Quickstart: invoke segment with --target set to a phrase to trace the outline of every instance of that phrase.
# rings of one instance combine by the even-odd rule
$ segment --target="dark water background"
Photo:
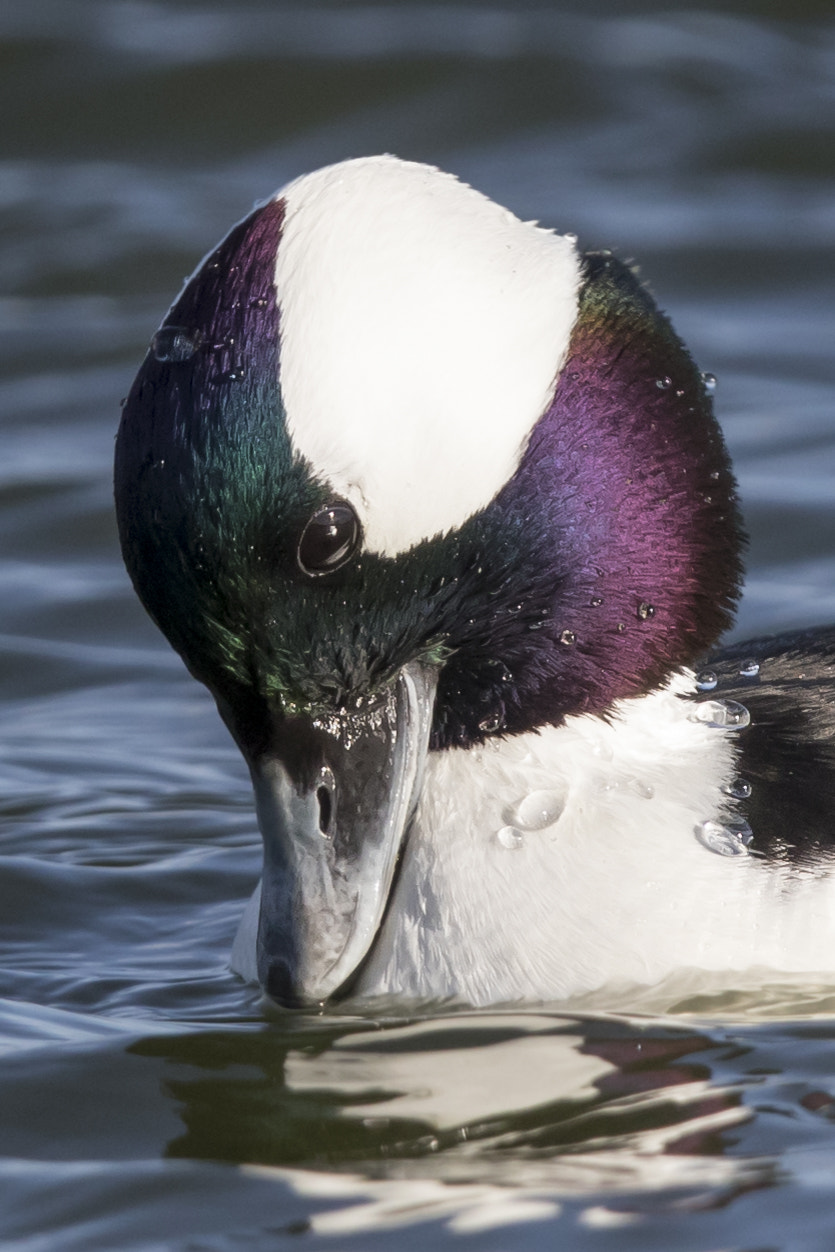
[[[835,1247],[835,985],[677,987],[532,1011],[305,1017],[270,1012],[228,972],[227,957],[241,907],[257,876],[259,847],[244,768],[208,702],[142,615],[120,563],[111,508],[110,465],[120,399],[183,275],[249,205],[297,173],[349,156],[383,150],[445,166],[516,210],[638,260],[704,369],[718,374],[717,403],[737,465],[752,542],[741,634],[835,619],[835,23],[830,5],[772,0],[715,4],[289,4],[119,0],[5,0],[0,5],[0,273],[0,1050],[0,1247],[19,1250],[369,1248],[800,1250]]]

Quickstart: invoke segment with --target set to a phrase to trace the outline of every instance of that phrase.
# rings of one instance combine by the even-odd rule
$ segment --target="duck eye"
[[[352,557],[359,543],[361,534],[359,519],[351,505],[346,502],[333,502],[316,511],[307,523],[300,538],[297,553],[298,564],[305,574],[314,577],[329,573],[341,567]]]

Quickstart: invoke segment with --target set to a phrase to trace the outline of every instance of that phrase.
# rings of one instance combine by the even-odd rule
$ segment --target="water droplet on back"
[[[695,838],[712,853],[727,857],[735,857],[749,855],[749,846],[753,839],[753,833],[750,826],[744,821],[730,820],[724,823],[714,819],[709,819],[696,825],[694,829]]]
[[[706,670],[696,674],[695,684],[698,691],[704,692],[713,690],[716,688],[718,680],[716,673],[711,670]]]
[[[656,386],[662,390],[668,390],[672,385],[672,379],[668,376],[664,376],[656,379]]]
[[[641,601],[637,609],[637,617],[641,620],[645,621],[654,617],[656,610],[653,605],[645,601]]]
[[[750,724],[750,714],[747,708],[740,703],[730,700],[704,701],[696,705],[688,720],[702,723],[708,726],[717,728],[742,729]]]
[[[507,816],[514,826],[526,831],[537,831],[545,829],[555,823],[561,815],[564,807],[564,795],[558,791],[542,789],[532,792],[518,803]]]
[[[717,379],[715,375],[706,371],[701,377],[704,389],[708,394],[712,394],[716,391],[717,383]]]
[[[752,784],[747,780],[741,777],[736,777],[727,784],[723,785],[721,789],[723,793],[735,799],[743,800],[750,798],[753,790]]]
[[[566,646],[572,646],[576,641],[576,633],[568,629],[567,629],[562,631],[559,637],[560,643]]]
[[[599,596],[596,596],[591,599],[590,603],[591,607],[598,607],[602,606],[603,602],[603,598]]]
[[[759,663],[754,660],[747,660],[740,665],[739,676],[745,678],[753,678],[758,676],[760,668]]]
[[[203,333],[199,330],[173,326],[159,328],[151,342],[152,355],[159,361],[166,363],[182,363],[191,359],[203,343]]]
[[[498,842],[505,848],[509,850],[515,850],[521,848],[523,841],[523,836],[522,832],[513,826],[507,825],[499,829],[496,836]]]

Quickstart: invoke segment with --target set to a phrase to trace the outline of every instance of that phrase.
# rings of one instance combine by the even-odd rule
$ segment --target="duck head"
[[[190,278],[153,340],[124,408],[116,451],[116,503],[123,554],[139,597],[195,677],[208,686],[251,771],[265,851],[256,962],[263,987],[286,1004],[320,1002],[347,987],[379,930],[419,792],[425,753],[467,749],[491,736],[519,734],[582,712],[607,716],[617,700],[651,691],[706,650],[729,623],[740,580],[740,532],[732,473],[704,382],[684,346],[633,271],[607,253],[580,254],[574,240],[523,222],[447,174],[391,157],[347,162],[296,181],[237,225]]]

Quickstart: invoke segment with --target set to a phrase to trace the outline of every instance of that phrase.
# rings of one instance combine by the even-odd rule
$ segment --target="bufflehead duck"
[[[264,850],[263,878],[234,942],[233,967],[286,1005],[310,1005],[348,994],[459,998],[471,1003],[561,998],[614,982],[653,983],[677,968],[831,970],[835,899],[824,875],[833,808],[832,686],[835,630],[754,642],[706,657],[731,620],[740,585],[742,537],[735,485],[706,380],[634,271],[608,253],[580,253],[575,239],[524,222],[451,176],[424,165],[380,157],[345,162],[298,179],[237,224],[188,281],[155,336],[123,411],[116,452],[116,501],[123,554],[140,599],[195,676],[209,688],[250,769]]]

